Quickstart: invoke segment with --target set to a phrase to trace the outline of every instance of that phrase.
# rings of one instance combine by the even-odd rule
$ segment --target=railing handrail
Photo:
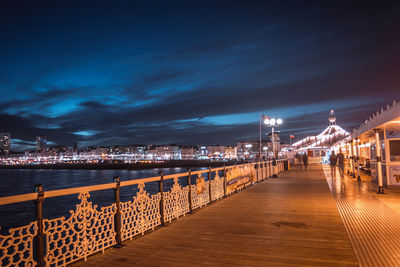
[[[283,161],[279,159],[275,161],[267,160],[211,169],[185,172],[165,175],[161,171],[159,176],[130,180],[121,182],[119,177],[114,177],[113,183],[45,191],[42,185],[36,185],[36,193],[17,195],[0,198],[0,205],[22,202],[32,200],[35,208],[35,221],[20,227],[8,229],[8,234],[0,236],[0,262],[6,266],[17,266],[21,265],[42,267],[47,266],[64,266],[80,259],[86,260],[89,256],[112,246],[121,247],[123,241],[158,227],[225,197],[271,177],[277,178],[277,174],[284,170]],[[76,194],[79,201],[68,217],[63,216],[51,219],[43,218],[43,202],[48,198]],[[108,189],[113,189],[114,201],[108,205],[99,209],[90,198],[90,192]],[[133,192],[133,199],[121,203],[120,194],[120,187],[138,184],[138,192]],[[151,195],[153,188],[145,189],[147,182],[155,182],[158,186],[158,193]],[[164,180],[173,179],[173,185],[167,186],[171,189],[165,192]],[[181,185],[177,178],[187,179],[187,185]],[[96,242],[96,246],[87,246],[92,242]],[[110,195],[111,191],[101,192]],[[196,182],[192,183],[194,177]]]
[[[50,190],[44,192],[44,199],[48,198],[57,197],[76,194],[87,192],[91,192],[110,189],[114,189],[116,185],[113,181],[113,183],[100,184],[96,185],[77,187],[62,189]],[[28,194],[23,194],[1,197],[0,198],[0,206],[5,205],[23,202],[35,200],[37,199],[37,193],[26,193]],[[125,181],[120,181],[120,187],[122,187],[145,183],[160,181],[160,176],[156,176],[152,177],[133,179]],[[186,172],[182,173],[179,173],[164,175],[163,179],[166,180],[173,179],[176,177],[181,177],[188,176],[190,172]],[[255,163],[246,163],[244,164],[227,166],[225,167],[220,167],[211,169],[212,172],[220,171],[224,169],[230,169],[236,166],[242,166]],[[209,169],[204,169],[206,170],[191,171],[191,175],[195,175],[204,173],[208,173]]]

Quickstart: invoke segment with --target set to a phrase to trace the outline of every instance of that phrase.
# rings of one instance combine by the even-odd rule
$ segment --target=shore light
[[[264,120],[264,124],[271,127],[278,126],[283,124],[283,120],[281,118],[275,119],[276,118],[272,118],[270,119],[266,119]]]
[[[275,137],[274,128],[283,124],[283,120],[281,118],[275,119],[276,118],[273,118],[269,119],[265,119],[264,122],[267,126],[271,127],[272,150],[273,154],[273,173],[272,177],[277,177],[276,162],[276,154],[275,141]]]

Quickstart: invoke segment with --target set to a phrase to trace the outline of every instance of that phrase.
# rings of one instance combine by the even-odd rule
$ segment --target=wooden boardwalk
[[[126,246],[120,249],[109,249],[105,253],[91,257],[85,262],[76,262],[75,266],[358,266],[341,218],[339,215],[321,167],[316,166],[305,172],[283,172],[278,179],[270,179],[215,203],[196,212],[171,223],[135,240],[124,242]]]
[[[387,205],[393,203],[398,205],[399,199],[399,195],[392,191],[388,195],[393,201],[388,200],[386,196],[376,194],[377,190],[370,181],[365,181],[359,182],[355,179],[348,176],[342,178],[338,175],[332,179],[329,166],[324,166],[325,174],[335,200],[339,212],[344,222],[345,227],[349,236],[356,258],[360,266],[379,267],[385,267],[400,266],[400,234],[398,227],[400,224],[400,215],[393,205]]]

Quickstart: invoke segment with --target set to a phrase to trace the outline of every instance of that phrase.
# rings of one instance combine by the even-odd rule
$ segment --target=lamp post
[[[272,177],[277,178],[276,161],[276,156],[275,139],[274,128],[279,126],[283,123],[282,119],[278,118],[279,119],[272,118],[270,119],[268,118],[264,120],[264,124],[271,128],[272,140],[273,159],[273,173]]]

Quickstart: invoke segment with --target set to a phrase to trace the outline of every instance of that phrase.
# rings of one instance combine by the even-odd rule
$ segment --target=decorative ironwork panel
[[[183,188],[179,185],[178,181],[178,177],[175,177],[173,186],[169,192],[164,192],[164,210],[165,214],[164,217],[165,221],[170,221],[173,219],[185,214],[189,212],[189,187],[187,186]]]
[[[191,185],[192,187],[192,193],[193,191],[192,197],[193,209],[201,208],[205,205],[210,202],[209,195],[209,181],[205,182],[203,177],[198,176],[196,179],[196,183],[195,185]]]
[[[125,202],[120,204],[121,210],[121,219],[122,223],[121,228],[122,240],[125,240],[134,236],[138,234],[142,234],[146,231],[155,227],[161,224],[160,205],[161,194],[160,193],[150,196],[151,195],[144,190],[145,185],[142,183],[138,185],[139,191],[132,201]]]
[[[114,217],[116,210],[115,204],[106,207],[102,207],[99,212],[96,205],[88,201],[90,197],[90,193],[82,193],[77,196],[82,201],[76,205],[76,209],[70,211],[71,216],[67,219],[64,217],[48,220],[44,220],[44,230],[46,238],[46,250],[45,261],[47,266],[56,266],[65,265],[76,260],[84,258],[91,254],[95,253],[115,244],[115,234]]]
[[[216,172],[216,174],[213,181],[212,179],[211,182],[211,193],[212,199],[213,201],[222,198],[224,195],[224,177],[220,177],[218,174],[218,172]]]
[[[9,235],[0,235],[0,260],[1,266],[34,266],[37,264],[33,258],[33,248],[34,238],[37,233],[37,226],[36,222],[33,222],[28,225],[17,228],[9,229]]]

